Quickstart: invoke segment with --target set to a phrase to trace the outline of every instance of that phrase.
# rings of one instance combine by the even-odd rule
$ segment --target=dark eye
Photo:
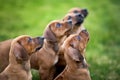
[[[68,20],[69,20],[73,17],[70,16],[68,16]]]
[[[74,13],[78,13],[77,9],[76,11],[75,9]]]
[[[31,42],[32,40],[32,38],[28,38],[28,42]]]
[[[81,37],[80,39],[80,36],[76,36],[76,39],[80,41]]]
[[[62,24],[58,23],[56,25],[57,28],[61,27],[61,25]]]
[[[72,44],[69,45],[73,48],[74,48],[74,45]]]

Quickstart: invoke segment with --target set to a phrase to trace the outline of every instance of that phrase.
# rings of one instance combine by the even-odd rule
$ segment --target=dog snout
[[[76,14],[76,20],[78,25],[81,25],[79,24],[83,23],[84,19],[84,16],[81,14],[80,13]]]
[[[84,16],[85,18],[88,14],[88,10],[86,9],[82,9],[82,13]]]
[[[35,39],[35,43],[38,44],[38,45],[35,51],[37,51],[42,48],[42,47],[44,43],[44,37],[36,37]]]
[[[40,36],[42,37],[37,37],[38,40],[40,44],[43,44],[44,40],[44,37]]]
[[[76,13],[76,17],[80,19],[83,19],[85,17],[83,15],[78,13],[77,15]]]
[[[40,41],[41,39],[43,42],[44,38],[42,35],[41,37],[38,37]]]
[[[68,20],[68,24],[72,25],[72,20]]]
[[[87,30],[85,29],[86,30],[82,30],[82,34],[83,33],[87,36],[89,36],[89,34]]]
[[[84,33],[87,33],[87,30],[85,29],[81,31]]]

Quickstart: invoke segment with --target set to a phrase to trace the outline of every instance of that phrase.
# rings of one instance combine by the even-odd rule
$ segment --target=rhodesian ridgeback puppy
[[[85,59],[84,56],[84,51],[88,42],[89,38],[87,33],[85,32],[87,31],[81,31],[80,34],[73,34],[68,37],[64,42],[62,46],[62,48],[64,51],[64,55],[66,63],[67,64],[65,68],[54,80],[91,80],[88,68],[86,63],[84,59]]]
[[[72,19],[73,22],[75,22],[74,25],[74,27],[71,34],[74,33],[80,33],[81,30],[85,29],[85,28],[82,23],[83,23],[85,18],[86,18],[88,14],[88,10],[87,9],[73,8],[71,9],[70,9],[63,19],[64,21],[67,20]]]
[[[12,39],[8,40],[5,41],[1,42],[0,43],[0,72],[1,72],[6,68],[9,63],[9,55],[10,47],[12,40]]]
[[[20,36],[14,39],[13,40],[11,44],[9,55],[9,64],[1,74],[0,72],[0,80],[32,80],[32,77],[30,69],[30,56],[34,53],[40,48],[42,47],[43,43],[43,38],[38,37],[34,38],[30,38],[32,37],[25,35],[21,35],[23,36]]]
[[[71,29],[72,27],[72,23],[73,22],[69,21],[55,20],[51,22],[47,25],[47,26],[44,32],[44,36],[45,38],[43,46],[36,54],[35,52],[35,55],[31,57],[31,64],[32,68],[40,70],[39,71],[39,73],[41,77],[40,77],[41,79],[39,80],[53,80],[53,78],[55,70],[55,64],[57,63],[58,59],[58,54],[57,54],[59,47],[58,48],[59,42],[66,34],[67,36],[67,31],[68,33]]]
[[[85,27],[83,25],[84,19],[87,17],[88,13],[87,9],[73,8],[71,9],[70,9],[63,19],[63,21],[70,20],[72,20],[73,24],[73,28],[72,29],[66,37],[60,42],[61,44],[62,45],[64,41],[69,35],[77,33],[79,34],[82,30],[85,30]],[[61,74],[61,72],[65,67],[66,63],[64,59],[64,53],[61,48],[60,48],[58,52],[59,56],[59,59],[57,65],[56,63],[56,68],[57,70],[55,76],[57,76],[60,72]]]
[[[69,31],[71,31],[72,26],[72,22],[71,20],[67,21],[64,21],[57,20],[50,22],[44,32],[44,37],[46,38],[44,42],[44,46],[43,49],[36,53],[31,56],[30,62],[31,64],[31,68],[38,70],[39,70],[39,72],[42,76],[42,69],[43,71],[45,70],[41,68],[43,68],[43,65],[45,68],[50,68],[52,64],[52,66],[56,63],[58,58],[57,54],[56,54],[58,50],[58,47],[59,43],[64,37],[65,36],[67,35]],[[1,53],[0,51],[0,56],[1,58],[0,59],[1,63],[0,61],[0,66],[2,66],[2,68],[0,70],[2,71],[7,66],[9,62],[8,63],[9,57],[8,58],[9,53],[10,45],[13,40],[9,40],[7,41],[1,42],[0,45]],[[43,76],[43,77],[40,77],[44,80],[44,77],[45,79],[48,78],[48,80],[50,79],[47,77],[46,78],[44,76],[49,73],[44,72]],[[46,67],[45,67],[44,65],[46,65]],[[39,66],[41,65],[42,67]]]

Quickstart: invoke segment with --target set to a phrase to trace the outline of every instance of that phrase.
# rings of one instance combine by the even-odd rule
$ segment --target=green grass
[[[92,80],[119,80],[120,78],[120,63],[119,65],[120,57],[119,59],[120,53],[120,36],[119,38],[120,30],[120,26],[119,28],[120,22],[120,1],[118,0],[102,0],[104,1],[97,0],[91,1],[93,0],[0,0],[0,41],[2,41],[8,39],[13,38],[19,35],[25,34],[33,36],[41,36],[44,30],[44,29],[49,22],[55,19],[61,19],[67,12],[70,8],[75,7],[86,8],[89,10],[89,14],[84,23],[85,26],[88,30],[90,34],[90,40],[86,50],[86,57],[89,64],[90,73],[91,73]],[[38,78],[38,72],[32,70],[33,78],[33,80],[37,80]]]

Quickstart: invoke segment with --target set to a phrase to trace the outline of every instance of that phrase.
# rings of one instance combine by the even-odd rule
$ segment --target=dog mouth
[[[39,46],[34,50],[36,51],[40,50],[42,47],[44,43],[44,37],[37,37],[39,41]]]
[[[83,21],[78,21],[75,25],[75,26],[79,26],[85,21],[81,20]]]
[[[76,17],[76,21],[77,21],[75,25],[76,26],[80,26],[84,21],[84,15],[80,14],[77,16]]]
[[[35,53],[36,52],[42,48],[42,44],[41,46],[39,46],[35,49]]]
[[[76,26],[80,26],[84,21],[85,20],[78,20],[76,24],[74,25]]]

